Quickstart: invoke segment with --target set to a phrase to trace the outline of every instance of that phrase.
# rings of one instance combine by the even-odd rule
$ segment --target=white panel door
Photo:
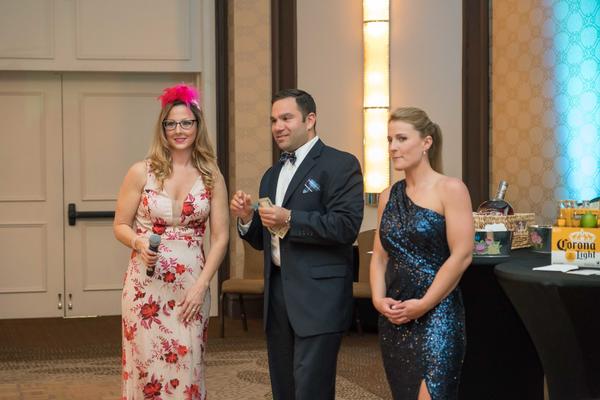
[[[0,76],[0,157],[2,164],[0,171],[0,253],[2,257],[0,264],[0,318],[54,317],[63,315],[62,303],[64,304],[63,243],[61,103],[61,79],[59,74],[52,73],[2,72]]]
[[[120,314],[120,303],[122,283],[130,253],[129,249],[115,239],[112,230],[112,218],[96,219],[77,219],[75,225],[69,225],[66,211],[69,204],[74,204],[78,211],[114,211],[118,190],[125,173],[134,162],[145,158],[153,133],[160,106],[157,96],[166,87],[183,81],[193,83],[196,76],[192,74],[118,74],[68,73],[63,77],[64,166],[65,230],[65,287],[67,308],[66,316],[107,315]]]

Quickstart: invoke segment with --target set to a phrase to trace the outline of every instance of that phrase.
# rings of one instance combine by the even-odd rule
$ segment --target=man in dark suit
[[[363,215],[363,181],[359,163],[354,156],[326,146],[316,135],[316,107],[313,98],[306,92],[294,88],[277,93],[272,100],[271,127],[274,140],[283,152],[280,161],[265,173],[260,183],[259,198],[269,197],[274,206],[253,208],[250,196],[242,191],[237,191],[230,202],[231,213],[238,218],[238,227],[241,237],[257,249],[264,250],[265,272],[264,318],[272,389],[275,400],[301,400],[334,399],[337,356],[343,333],[349,326],[352,310],[352,246],[358,234]],[[281,239],[271,234],[267,228],[275,230],[288,229],[287,234]]]

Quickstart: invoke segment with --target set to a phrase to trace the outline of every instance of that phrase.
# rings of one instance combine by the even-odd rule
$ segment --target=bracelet
[[[136,247],[135,246],[136,241],[139,237],[137,234],[136,237],[135,235],[131,241],[131,247],[134,251],[138,251]]]

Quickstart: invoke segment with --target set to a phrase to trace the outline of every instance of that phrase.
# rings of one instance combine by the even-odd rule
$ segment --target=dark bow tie
[[[296,156],[294,152],[283,152],[280,157],[279,161],[283,164],[288,160],[289,160],[292,165],[294,165],[296,161]]]

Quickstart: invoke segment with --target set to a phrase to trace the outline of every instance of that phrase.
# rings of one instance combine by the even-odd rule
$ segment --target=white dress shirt
[[[316,136],[295,150],[296,161],[294,165],[287,159],[281,169],[277,182],[275,204],[276,205],[281,207],[285,194],[294,175],[297,170],[306,156],[319,139],[320,137]],[[281,266],[279,239],[277,236],[271,235],[271,239],[272,261],[274,265]],[[251,221],[246,224],[242,224],[238,218],[238,229],[242,235],[246,234],[250,226]]]

